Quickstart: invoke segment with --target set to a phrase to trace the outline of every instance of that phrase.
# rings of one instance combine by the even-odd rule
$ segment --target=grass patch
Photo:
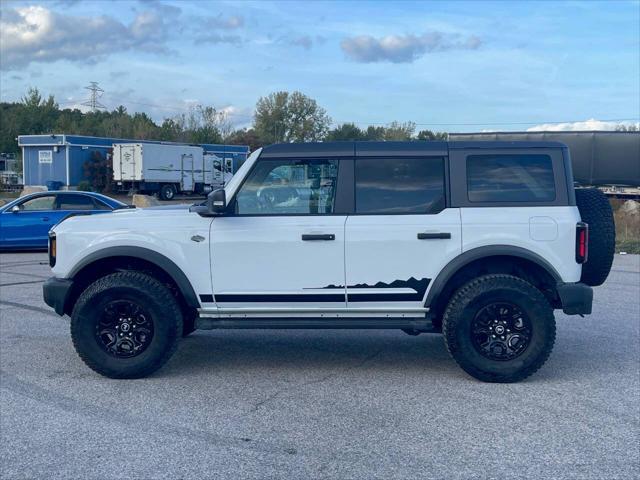
[[[616,231],[616,252],[623,251],[630,254],[640,254],[640,212],[625,212],[622,208],[623,202],[616,200],[611,201],[614,212],[614,216]]]

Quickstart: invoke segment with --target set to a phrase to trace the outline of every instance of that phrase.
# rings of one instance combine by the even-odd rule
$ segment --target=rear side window
[[[444,158],[373,158],[371,159],[356,159],[355,166],[355,201],[356,213],[365,214],[431,214],[440,212],[445,206],[444,173]]]
[[[63,194],[59,196],[59,204],[58,208],[61,210],[91,210],[95,209],[94,203],[92,198],[84,195]]]
[[[551,157],[547,155],[487,154],[489,155],[468,155],[466,161],[468,196],[469,202],[546,202],[555,200],[556,196],[554,177]]]

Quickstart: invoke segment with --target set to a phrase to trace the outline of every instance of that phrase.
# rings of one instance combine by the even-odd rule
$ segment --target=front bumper
[[[65,312],[64,309],[70,292],[73,285],[73,281],[68,279],[64,279],[53,277],[47,279],[43,285],[43,295],[45,303],[54,309],[57,314],[62,316]]]
[[[592,310],[593,292],[591,287],[583,283],[561,283],[557,285],[557,291],[561,301],[563,312],[568,315],[585,314],[591,314]]]

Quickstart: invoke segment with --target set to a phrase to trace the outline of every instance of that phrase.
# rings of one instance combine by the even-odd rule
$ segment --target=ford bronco
[[[554,308],[570,315],[592,313],[592,287],[604,283],[612,265],[615,235],[611,207],[598,189],[574,189],[569,151],[563,144],[551,142],[340,142],[274,145],[255,151],[225,187],[211,192],[204,203],[187,208],[123,210],[100,216],[67,218],[50,230],[49,259],[54,276],[44,284],[44,299],[58,314],[71,316],[71,335],[78,354],[91,369],[111,378],[145,377],[160,368],[175,352],[180,338],[198,329],[249,328],[394,328],[413,335],[428,332],[442,333],[448,351],[464,371],[478,379],[491,382],[514,382],[528,377],[545,363],[555,342]]]

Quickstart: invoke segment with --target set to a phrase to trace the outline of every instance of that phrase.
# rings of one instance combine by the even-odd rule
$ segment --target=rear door
[[[121,180],[127,181],[140,180],[140,176],[137,172],[136,166],[137,154],[138,152],[136,151],[139,146],[133,145],[120,145],[120,159],[119,157],[120,164]],[[139,171],[139,164],[138,169]]]
[[[181,154],[181,191],[193,191],[194,187],[194,158],[193,154]]]
[[[424,152],[416,156],[389,155],[372,157],[355,157],[355,214],[349,217],[346,224],[345,241],[347,303],[349,310],[412,312],[423,312],[427,288],[445,264],[461,252],[461,229],[459,209],[447,208],[447,161],[446,152]]]

